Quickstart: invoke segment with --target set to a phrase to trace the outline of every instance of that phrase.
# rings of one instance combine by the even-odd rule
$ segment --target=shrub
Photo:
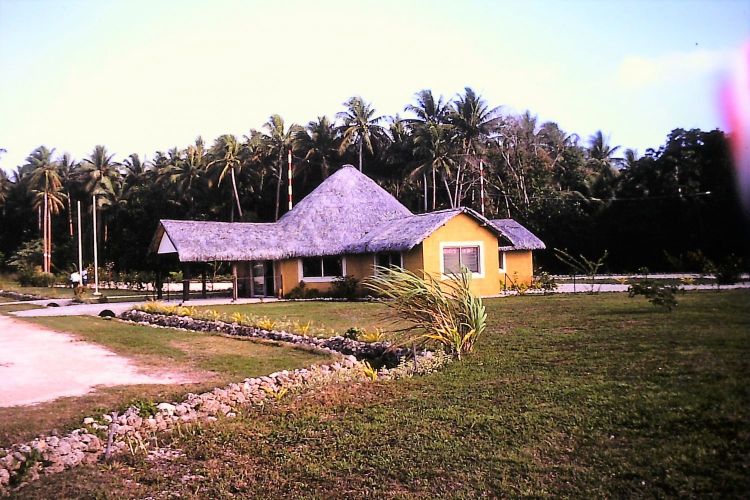
[[[353,300],[357,297],[357,293],[359,282],[354,276],[349,275],[345,276],[339,277],[333,281],[331,291],[333,297],[342,298],[349,300]]]
[[[452,279],[440,281],[430,275],[421,277],[409,271],[396,268],[387,268],[378,266],[376,275],[367,279],[366,286],[374,292],[390,300],[384,303],[400,318],[409,322],[410,326],[399,333],[401,343],[405,345],[420,343],[435,343],[440,345],[448,352],[460,360],[463,353],[471,352],[476,342],[486,327],[487,314],[481,298],[470,292],[471,273],[464,268],[460,274],[450,276]]]
[[[730,254],[726,259],[716,266],[715,276],[718,284],[732,284],[737,283],[740,279],[742,268],[742,260],[733,254]]]
[[[20,285],[25,287],[29,286],[34,287],[49,287],[55,284],[55,276],[50,273],[44,273],[27,269],[22,269],[17,274],[17,279]]]
[[[351,327],[345,331],[344,336],[345,338],[357,341],[365,333],[364,329],[357,327]]]
[[[632,282],[628,290],[628,294],[631,299],[638,295],[642,295],[648,299],[654,306],[659,306],[664,308],[671,312],[672,309],[677,306],[676,294],[679,289],[676,285],[668,285],[658,284],[656,281],[648,279],[643,279]]]
[[[540,271],[538,275],[533,278],[532,287],[533,288],[538,290],[542,290],[544,294],[550,293],[554,291],[558,288],[558,284],[555,279],[555,278],[545,271]]]
[[[153,401],[149,400],[134,400],[130,405],[138,410],[139,415],[144,418],[151,416],[155,416],[158,412],[157,405]]]
[[[290,299],[301,299],[306,298],[306,291],[307,293],[306,284],[304,281],[300,281],[298,285],[296,286],[285,295],[285,298]]]

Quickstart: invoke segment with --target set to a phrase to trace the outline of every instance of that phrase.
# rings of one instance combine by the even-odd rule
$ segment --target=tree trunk
[[[360,136],[359,141],[359,170],[361,173],[362,169],[362,139]]]
[[[72,238],[74,235],[73,221],[72,214],[72,204],[70,195],[69,192],[67,197],[68,213],[69,234]]]
[[[432,210],[434,211],[436,208],[436,170],[433,164],[432,169]]]
[[[281,187],[283,176],[283,166],[282,168],[283,156],[280,152],[277,167],[278,174],[277,177],[276,195],[275,204],[275,220],[278,221],[280,214],[280,205]]]
[[[239,219],[240,218],[241,220],[243,215],[242,213],[236,182],[234,167],[232,167],[231,172],[231,176],[233,191],[237,206]]]
[[[447,181],[447,180],[446,176],[443,176],[443,179],[447,194],[449,199],[449,203],[452,208],[455,208],[452,195],[451,190]]]

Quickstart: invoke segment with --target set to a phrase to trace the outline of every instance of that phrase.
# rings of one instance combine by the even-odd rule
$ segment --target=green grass
[[[342,334],[351,327],[356,326],[368,330],[372,330],[378,327],[392,327],[394,323],[387,318],[388,309],[384,305],[373,302],[341,302],[305,301],[303,302],[275,302],[243,304],[200,306],[195,308],[201,310],[215,310],[230,315],[236,312],[261,316],[266,316],[272,319],[285,319],[298,322],[304,325],[309,321],[313,325],[328,330],[329,335],[338,335]]]
[[[156,463],[128,456],[110,466],[88,466],[43,479],[21,492],[21,496],[142,497],[164,492],[202,498],[249,497],[468,497],[491,496],[655,497],[744,497],[750,489],[750,294],[746,291],[691,293],[680,297],[678,309],[666,314],[641,299],[629,299],[623,294],[502,298],[487,301],[490,325],[475,354],[431,376],[402,381],[352,384],[282,400],[281,405],[194,430],[194,435],[175,439],[172,444],[185,452],[184,458]],[[347,318],[378,311],[369,304],[346,304]],[[317,315],[343,306],[338,304],[312,306]]]
[[[36,309],[43,307],[36,305],[32,304],[18,303],[15,304],[0,305],[0,314],[3,314],[11,312],[27,310]]]
[[[26,439],[55,428],[70,428],[94,412],[122,407],[134,399],[173,400],[187,393],[206,390],[250,377],[264,375],[280,370],[297,368],[325,361],[329,358],[304,350],[231,338],[203,333],[186,332],[172,329],[158,329],[92,317],[41,317],[28,320],[53,330],[75,333],[80,338],[106,347],[118,354],[131,358],[145,370],[183,373],[192,383],[172,385],[142,385],[100,389],[89,395],[73,398],[66,398],[29,407],[0,408],[0,446]]]
[[[6,275],[0,275],[0,290],[29,294],[51,299],[73,299],[73,290],[69,287],[56,286],[52,287],[23,287],[17,281]],[[106,297],[111,298],[125,296],[131,296],[144,297],[151,296],[151,292],[121,289],[105,289],[100,287],[100,291]],[[86,297],[90,299],[93,292],[93,285],[89,284],[90,290]],[[0,295],[0,302],[4,298]]]

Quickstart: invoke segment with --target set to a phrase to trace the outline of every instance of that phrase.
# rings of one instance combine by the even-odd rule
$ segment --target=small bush
[[[361,328],[357,327],[349,327],[344,334],[345,338],[357,341],[365,334],[365,330]]]
[[[662,285],[653,280],[647,279],[641,279],[632,283],[628,290],[628,295],[632,298],[639,295],[643,295],[655,306],[662,307],[670,311],[677,306],[676,294],[679,290],[676,285]]]
[[[130,405],[138,410],[140,416],[144,418],[151,416],[155,416],[158,412],[157,405],[153,401],[149,400],[135,400]]]
[[[354,276],[348,275],[346,276],[338,277],[333,281],[331,291],[333,297],[342,298],[349,300],[354,300],[357,296],[359,281]]]
[[[552,275],[545,271],[540,271],[538,275],[533,278],[532,287],[537,290],[541,290],[545,294],[553,292],[558,288],[558,284],[555,279]]]
[[[300,281],[298,285],[296,286],[285,295],[285,298],[290,299],[302,299],[306,298],[306,294],[307,290],[305,281]]]
[[[734,284],[740,280],[742,269],[742,260],[733,254],[730,254],[725,260],[718,265],[716,267],[715,275],[717,283],[721,285]]]
[[[26,287],[51,287],[55,282],[55,276],[50,273],[45,273],[34,271],[30,269],[24,268],[17,273],[17,279],[20,285]]]

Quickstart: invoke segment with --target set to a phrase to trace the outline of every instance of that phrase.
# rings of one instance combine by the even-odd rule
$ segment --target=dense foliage
[[[120,272],[152,268],[146,251],[159,219],[272,221],[284,213],[289,150],[294,168],[294,200],[298,201],[344,163],[353,163],[416,213],[461,205],[482,211],[480,172],[484,171],[485,213],[490,218],[514,218],[538,234],[550,248],[566,249],[572,255],[600,255],[609,249],[608,270],[633,270],[645,264],[653,269],[667,269],[689,252],[699,251],[719,263],[731,253],[745,257],[750,247],[736,196],[724,132],[675,129],[658,149],[649,149],[641,158],[633,149],[621,152],[600,131],[587,139],[564,131],[554,122],[540,123],[528,112],[515,117],[489,105],[469,87],[450,102],[423,89],[405,109],[406,117],[379,117],[372,106],[357,96],[347,100],[334,121],[323,115],[305,125],[289,124],[275,114],[261,128],[241,137],[223,135],[209,145],[200,137],[187,147],[158,151],[147,162],[136,154],[118,160],[100,144],[81,162],[41,145],[9,175],[0,170],[0,252],[8,261],[25,242],[43,238],[45,221],[51,218],[52,271],[65,272],[76,262],[75,226],[77,201],[82,201],[84,239],[91,242],[91,198],[96,195],[99,217],[100,262],[112,262]],[[549,270],[563,270],[550,251],[539,253],[538,258]],[[90,262],[90,243],[84,245],[85,259]]]

